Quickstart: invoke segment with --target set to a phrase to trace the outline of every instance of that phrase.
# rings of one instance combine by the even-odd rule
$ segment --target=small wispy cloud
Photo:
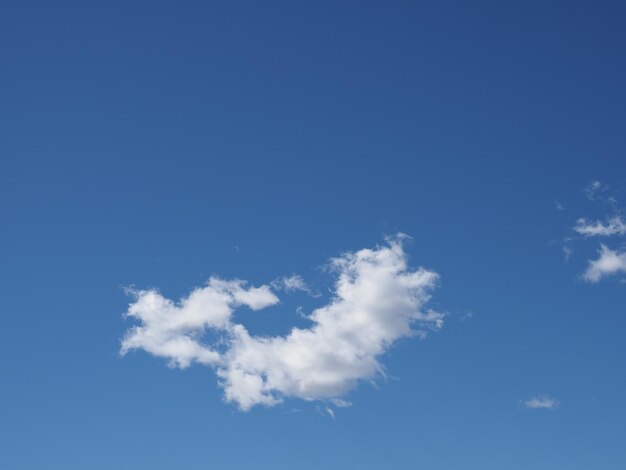
[[[560,203],[561,202],[555,199],[554,202],[556,210],[561,211],[563,211],[565,209],[564,205]]]
[[[287,292],[302,291],[306,292],[310,292],[309,287],[301,276],[297,274],[292,274],[291,276],[287,276],[276,279],[269,284],[276,290],[281,290]]]
[[[569,236],[564,238],[560,241],[558,242],[559,244],[560,242],[565,262],[569,261],[574,251],[573,244],[575,237],[569,237]]]
[[[599,252],[599,256],[597,259],[588,261],[588,267],[582,276],[585,281],[591,283],[598,283],[602,278],[622,272],[626,272],[626,251],[612,250],[602,243]]]
[[[573,253],[573,249],[569,246],[564,244],[562,248],[565,261],[568,262],[571,257]]]
[[[338,408],[347,408],[352,406],[352,403],[348,401],[341,399],[331,399],[330,402]]]
[[[474,313],[470,311],[466,311],[460,316],[459,321],[462,322],[472,319],[474,317]]]
[[[626,222],[623,216],[624,210],[617,207],[617,199],[609,192],[609,186],[599,181],[595,180],[582,189],[588,200],[594,201],[598,200],[606,205],[612,206],[611,211],[613,215],[602,220],[590,220],[580,217],[572,228],[576,233],[586,239],[594,237],[610,237],[626,235]],[[600,244],[598,259],[589,259],[587,268],[581,276],[584,281],[591,283],[596,283],[606,277],[622,272],[626,272],[626,251],[609,249],[605,244]],[[569,237],[564,243],[563,250],[566,261],[571,256],[572,251]]]
[[[531,409],[543,409],[554,410],[560,406],[560,402],[554,398],[544,395],[540,396],[536,396],[524,401],[523,404],[526,408]]]
[[[626,235],[626,223],[622,220],[621,216],[616,216],[609,219],[606,224],[599,221],[591,222],[584,218],[579,218],[573,230],[586,237],[601,236]]]
[[[599,193],[603,192],[609,189],[609,186],[597,180],[595,180],[583,188],[583,192],[587,198],[592,201],[598,199]]]

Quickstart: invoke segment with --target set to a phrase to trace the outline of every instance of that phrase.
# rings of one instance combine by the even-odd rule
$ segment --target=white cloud
[[[599,192],[602,192],[608,189],[608,186],[596,180],[597,181],[593,181],[583,189],[583,191],[588,199],[594,201],[597,197]]]
[[[573,252],[573,249],[569,246],[565,245],[564,244],[562,248],[565,261],[569,261],[570,258]]]
[[[586,237],[597,236],[626,235],[626,224],[619,215],[608,220],[607,224],[597,221],[592,223],[583,218],[579,219],[574,229],[576,232]]]
[[[267,286],[256,287],[246,287],[246,282],[239,280],[226,281],[212,276],[205,287],[195,289],[177,304],[165,298],[156,290],[130,290],[136,301],[130,305],[126,315],[139,320],[141,324],[129,330],[122,341],[121,353],[125,354],[132,349],[143,349],[151,354],[169,359],[169,365],[185,368],[195,361],[206,365],[219,363],[220,357],[219,353],[201,343],[200,339],[207,329],[229,330],[233,307],[246,305],[255,311],[277,303],[278,299]]]
[[[617,200],[611,195],[601,194],[609,191],[609,186],[598,181],[594,181],[582,190],[590,201],[598,200],[613,207],[614,216],[606,218],[604,222],[599,220],[591,221],[585,218],[579,218],[572,230],[586,238],[595,237],[626,236],[626,221],[622,218],[623,210],[616,209]],[[604,277],[626,271],[626,251],[612,250],[601,244],[599,256],[596,260],[588,260],[588,266],[581,278],[587,282],[594,283],[598,282]],[[567,261],[572,253],[570,245],[566,242],[563,249]]]
[[[524,402],[524,407],[531,409],[547,409],[551,410],[555,409],[560,405],[559,401],[553,398],[546,396],[537,396],[525,401]]]
[[[299,291],[310,292],[309,288],[303,278],[300,275],[295,274],[279,278],[271,282],[271,286],[276,290],[282,290],[288,292]]]
[[[332,399],[331,402],[333,404],[337,407],[340,408],[347,408],[352,406],[352,403],[348,401],[341,399]]]
[[[294,328],[285,336],[262,337],[251,335],[243,324],[232,322],[233,308],[243,304],[258,309],[276,304],[278,300],[267,285],[249,289],[243,281],[228,281],[212,278],[206,287],[196,290],[177,305],[154,291],[137,291],[127,314],[142,322],[139,326],[131,329],[122,342],[122,354],[133,348],[143,349],[155,355],[168,358],[172,366],[185,367],[194,361],[214,367],[226,400],[235,403],[244,411],[256,405],[274,405],[289,397],[346,404],[341,398],[361,381],[375,379],[383,374],[383,367],[379,360],[398,338],[415,335],[424,329],[441,329],[444,315],[423,308],[437,282],[438,274],[421,268],[409,270],[401,241],[399,237],[376,249],[363,249],[331,260],[331,265],[337,276],[333,297],[328,304],[313,311],[308,317],[312,323],[309,328]],[[221,332],[220,347],[206,345],[207,330]]]
[[[589,261],[587,270],[583,273],[583,279],[588,282],[593,283],[599,282],[604,277],[622,272],[626,272],[626,251],[622,251],[612,250],[603,244],[602,244],[599,251],[599,255],[598,259]]]

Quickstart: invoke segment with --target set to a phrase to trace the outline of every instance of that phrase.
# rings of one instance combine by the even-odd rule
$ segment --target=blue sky
[[[626,207],[626,123],[625,6],[620,2],[141,2],[4,2],[0,6],[0,287],[3,325],[0,329],[0,467],[10,469],[328,468],[469,469],[623,469],[626,464],[626,385],[624,211]],[[237,358],[231,325],[240,325],[252,337],[283,341],[294,327],[314,333],[310,314],[326,307],[351,319],[356,310],[337,293],[341,275],[358,277],[375,265],[351,264],[355,253],[388,254],[399,232],[408,235],[380,282],[358,291],[359,312],[380,312],[428,335],[394,333],[366,344],[358,327],[348,347],[385,371],[349,370],[326,389],[306,388],[308,369],[301,373],[277,360],[263,359],[261,379],[281,373],[285,381],[265,391],[279,403],[254,403],[242,412],[242,398],[227,400],[228,381],[215,372],[252,369]],[[134,327],[151,328],[146,316],[124,317],[145,291],[177,303],[212,278],[249,282],[220,288],[230,316],[224,329],[162,329],[122,357],[119,352]],[[166,367],[184,353],[161,348],[185,336],[220,355],[213,363],[205,349],[191,355],[189,368]],[[431,286],[400,281],[421,268],[439,276]],[[277,279],[299,274],[309,290],[285,290]],[[422,316],[430,311],[443,315],[443,327]],[[331,258],[344,260],[344,270],[328,268]],[[241,288],[266,297],[242,300]],[[158,310],[160,326],[170,318],[167,310]],[[306,353],[319,358],[319,343]],[[203,304],[203,315],[217,311]]]

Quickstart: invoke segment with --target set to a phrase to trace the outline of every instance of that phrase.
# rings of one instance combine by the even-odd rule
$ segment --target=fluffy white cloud
[[[556,409],[560,405],[559,401],[553,398],[546,396],[537,396],[539,397],[534,397],[528,400],[524,401],[524,407],[531,409],[551,409],[549,410]]]
[[[221,357],[216,351],[202,343],[201,338],[207,329],[226,330],[231,329],[231,318],[234,307],[246,305],[255,311],[277,303],[278,299],[267,286],[256,287],[247,287],[245,282],[240,280],[226,281],[212,276],[205,287],[195,289],[177,304],[165,298],[155,290],[130,290],[136,301],[130,305],[126,316],[139,319],[140,325],[130,329],[122,341],[121,354],[125,354],[132,349],[143,349],[151,354],[170,359],[169,365],[186,368],[194,361],[207,365],[217,364]]]
[[[626,251],[611,250],[606,246],[602,244],[600,248],[598,259],[589,261],[587,270],[583,273],[583,279],[588,282],[594,283],[599,281],[604,277],[622,272],[626,272]]]
[[[593,222],[588,222],[586,219],[582,218],[578,220],[574,230],[585,237],[598,236],[626,235],[626,224],[619,215],[608,220],[607,225],[599,221]]]
[[[333,297],[328,304],[313,311],[309,317],[312,325],[308,328],[294,328],[285,336],[262,337],[251,335],[244,325],[232,322],[233,308],[243,304],[258,309],[275,304],[279,301],[267,285],[249,289],[243,281],[225,281],[212,278],[206,287],[196,290],[177,305],[153,291],[135,291],[135,302],[130,305],[128,314],[142,323],[129,331],[122,344],[122,354],[132,348],[141,348],[155,355],[168,358],[173,366],[186,367],[193,361],[215,367],[226,400],[235,403],[244,411],[256,405],[274,405],[286,397],[295,397],[307,400],[326,400],[330,403],[348,403],[340,399],[361,380],[373,380],[384,373],[379,358],[397,339],[418,334],[425,329],[437,330],[443,326],[443,315],[423,308],[438,280],[437,273],[420,268],[409,270],[401,238],[389,240],[385,246],[348,253],[330,261],[337,276]],[[220,331],[219,347],[207,345],[207,330]]]

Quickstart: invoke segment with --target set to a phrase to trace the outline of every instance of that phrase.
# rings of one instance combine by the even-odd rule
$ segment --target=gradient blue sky
[[[589,259],[596,258],[600,240],[573,238],[577,218],[602,219],[626,207],[626,8],[623,2],[60,2],[5,1],[0,4],[0,286],[2,321],[0,332],[0,467],[8,469],[273,468],[621,470],[626,467],[625,285],[616,274],[594,284],[580,280]],[[120,341],[131,322],[121,317],[130,303],[123,286],[154,287],[176,300],[213,274],[262,284],[296,272],[324,292],[320,299],[294,293],[250,327],[267,334],[284,334],[300,320],[294,308],[311,309],[328,302],[332,278],[320,268],[331,256],[383,243],[385,236],[401,231],[414,238],[405,246],[412,265],[430,268],[442,276],[430,305],[448,314],[444,328],[423,340],[401,339],[382,360],[390,377],[374,386],[364,383],[348,396],[354,406],[336,410],[334,420],[318,404],[289,399],[280,406],[243,412],[224,402],[213,371],[197,365],[185,370],[167,369],[165,361],[140,351],[119,358]],[[528,409],[523,402],[545,394],[561,402],[556,409]],[[591,201],[582,190],[594,180],[606,186],[601,196]],[[623,238],[603,240],[613,249],[620,249]],[[563,245],[574,250],[566,262]]]

